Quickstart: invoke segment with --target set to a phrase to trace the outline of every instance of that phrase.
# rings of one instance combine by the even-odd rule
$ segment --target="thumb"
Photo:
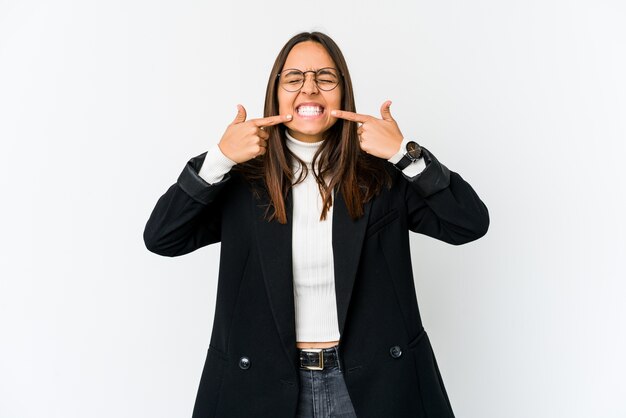
[[[384,120],[392,121],[394,120],[392,116],[390,111],[390,107],[392,103],[390,100],[386,100],[381,107],[380,111],[381,115]]]
[[[241,123],[245,121],[247,116],[246,111],[243,105],[238,104],[237,107],[238,111],[236,116],[232,123],[233,124]]]

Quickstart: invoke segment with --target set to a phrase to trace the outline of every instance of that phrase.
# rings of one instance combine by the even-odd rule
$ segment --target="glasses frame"
[[[279,81],[278,84],[286,91],[294,93],[299,91],[303,88],[306,81],[306,73],[312,73],[314,74],[313,78],[318,89],[326,92],[334,90],[339,85],[345,75],[336,68],[332,67],[324,67],[317,70],[302,71],[296,68],[289,68],[285,69],[278,73],[276,77]],[[295,90],[288,90],[280,81],[280,77],[284,72],[290,70],[292,70],[300,72],[303,75],[302,82],[299,88]],[[320,86],[317,79],[317,75],[320,71],[330,69],[334,70],[339,74],[339,79],[334,87],[330,89],[325,89]]]

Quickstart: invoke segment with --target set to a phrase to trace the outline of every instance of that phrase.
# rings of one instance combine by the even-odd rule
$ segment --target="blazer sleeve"
[[[411,231],[427,235],[454,245],[458,245],[470,242],[479,238],[486,234],[490,222],[487,208],[470,185],[458,174],[450,170],[440,162],[427,149],[423,149],[427,166],[420,174],[414,177],[401,176],[405,179],[405,199],[408,215],[408,224]]]
[[[189,253],[204,246],[221,241],[221,206],[219,197],[220,193],[230,179],[230,173],[226,174],[222,180],[216,183],[210,184],[200,177],[198,173],[206,156],[206,152],[189,160],[175,183],[158,200],[146,224],[143,236],[146,247],[152,252],[165,256],[177,256]]]

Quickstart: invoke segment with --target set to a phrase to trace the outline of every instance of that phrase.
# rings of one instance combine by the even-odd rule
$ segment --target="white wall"
[[[246,105],[250,116],[261,116],[268,72],[282,44],[300,30],[321,30],[332,36],[344,51],[352,72],[359,112],[376,115],[383,100],[393,99],[392,111],[405,135],[417,138],[449,167],[469,180],[489,207],[492,223],[486,238],[458,248],[418,235],[412,238],[418,300],[457,416],[473,418],[626,417],[625,355],[626,205],[623,162],[626,149],[626,58],[624,53],[626,6],[618,0],[441,1],[388,4],[382,1],[240,2],[113,0],[7,1],[0,2],[0,414],[1,418],[55,417],[190,417],[210,334],[214,307],[219,246],[207,247],[185,257],[169,259],[150,254],[142,244],[143,227],[157,199],[175,180],[187,160],[217,141],[234,116],[237,102]]]

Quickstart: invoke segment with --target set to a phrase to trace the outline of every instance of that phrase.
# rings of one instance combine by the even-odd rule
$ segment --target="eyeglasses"
[[[314,73],[314,81],[319,89],[325,91],[330,91],[336,88],[339,83],[341,75],[337,69],[330,67],[326,67],[316,70],[318,71],[301,71],[297,69],[286,69],[277,75],[277,77],[282,88],[289,92],[298,92],[303,87],[305,80],[305,75],[308,73]]]

